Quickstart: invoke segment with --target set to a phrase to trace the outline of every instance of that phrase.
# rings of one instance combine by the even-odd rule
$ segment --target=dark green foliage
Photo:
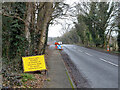
[[[27,47],[27,41],[24,34],[24,28],[25,26],[23,22],[16,18],[12,17],[2,16],[2,22],[3,20],[2,28],[3,32],[2,30],[2,54],[3,58],[9,60],[8,62],[12,62],[10,63],[15,64],[15,62],[19,62],[21,65],[21,61],[19,58],[18,61],[14,61],[16,60],[18,60],[14,58],[19,57],[26,55],[25,54],[25,50]],[[20,17],[24,19],[25,5],[25,3],[5,3],[4,5],[3,3],[3,7],[5,5],[12,6],[10,10],[11,10],[11,14],[10,14],[8,10],[7,14],[8,12],[11,16],[12,12],[16,13],[19,17]]]
[[[118,50],[120,53],[120,21],[118,24],[118,30],[119,28],[117,40],[118,44]]]
[[[73,24],[75,24],[75,28],[74,33],[75,31],[77,32],[75,36],[78,37],[79,37],[78,42],[79,42],[85,45],[90,46],[94,46],[104,48],[108,45],[109,45],[109,42],[111,37],[110,36],[113,29],[114,31],[117,26],[116,25],[115,19],[116,15],[114,14],[113,14],[118,8],[115,7],[115,4],[117,3],[111,2],[112,3],[108,2],[92,2],[90,3],[85,3],[76,5],[77,7],[76,11],[77,10],[80,10],[80,12],[81,13],[77,14],[77,21],[79,22],[75,23]],[[63,38],[64,41],[67,38],[70,38],[69,34],[66,33],[66,34],[64,34],[62,38]],[[107,34],[106,31],[106,30],[108,30]],[[88,8],[87,10],[85,9]],[[109,27],[109,31],[108,29]],[[66,35],[66,37],[64,36]],[[82,5],[84,6],[81,6]]]
[[[118,25],[117,23],[118,29],[118,35],[117,39],[118,45],[118,50],[120,53],[120,2],[118,2],[117,5],[118,9],[117,14],[117,19]]]
[[[110,7],[110,4],[111,3],[102,2],[98,3],[100,2],[94,2],[90,3],[90,10],[88,14],[81,16],[83,15],[79,15],[78,18],[78,23],[84,22],[88,28],[90,35],[91,33],[92,39],[97,48],[99,46],[104,47],[106,38],[105,35],[106,28],[108,27],[108,23],[110,22],[108,22],[110,18],[110,16],[112,12],[114,7],[114,3],[113,2]],[[78,28],[78,29],[82,28],[83,25]],[[79,32],[82,34],[79,36],[83,35],[82,32],[83,31]],[[86,37],[80,37],[84,39]]]
[[[118,48],[119,46],[118,50],[120,53],[120,30],[118,33],[118,39],[117,37],[118,44]]]

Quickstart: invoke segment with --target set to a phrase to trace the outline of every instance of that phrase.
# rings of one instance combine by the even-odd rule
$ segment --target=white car
[[[61,44],[59,45],[62,45],[62,42],[61,41],[57,43]]]

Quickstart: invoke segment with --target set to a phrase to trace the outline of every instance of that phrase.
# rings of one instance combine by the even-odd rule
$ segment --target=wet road
[[[118,56],[116,56],[105,53],[90,49],[75,45],[63,45],[63,49],[69,56],[73,62],[77,67],[79,70],[88,81],[92,88],[118,88]]]

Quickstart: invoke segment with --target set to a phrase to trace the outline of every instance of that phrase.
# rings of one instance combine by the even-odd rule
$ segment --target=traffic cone
[[[57,50],[57,45],[55,47]]]
[[[61,46],[61,50],[63,50],[63,46]]]
[[[109,46],[107,46],[107,51],[109,51]]]

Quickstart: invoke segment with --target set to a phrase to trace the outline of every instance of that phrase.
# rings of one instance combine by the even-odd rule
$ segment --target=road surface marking
[[[80,50],[79,50],[77,51],[84,52]]]
[[[92,56],[91,54],[85,52],[87,55]]]
[[[98,58],[101,60],[108,63],[117,67],[118,67],[118,65],[106,60],[102,58]]]
[[[74,49],[76,49],[75,46]]]

